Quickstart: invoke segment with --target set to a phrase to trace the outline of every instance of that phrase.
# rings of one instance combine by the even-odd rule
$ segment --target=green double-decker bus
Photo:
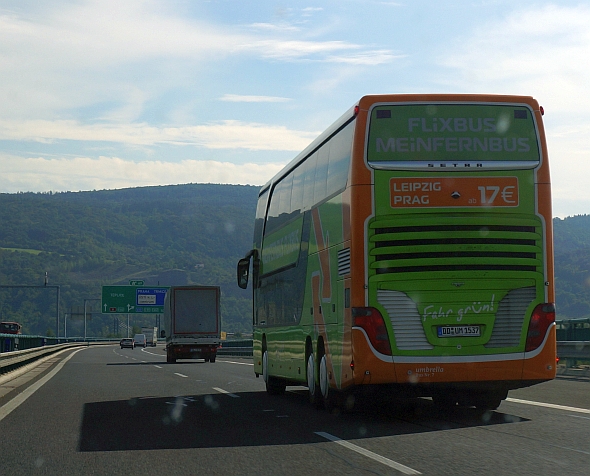
[[[489,95],[406,95],[365,96],[323,133],[260,190],[256,214],[253,247],[238,264],[238,285],[245,289],[251,280],[253,299],[254,371],[263,376],[268,393],[282,394],[287,385],[307,385],[311,401],[327,405],[349,404],[359,392],[376,390],[394,395],[430,396],[437,404],[474,406],[487,410],[497,408],[510,390],[555,378],[556,353],[551,198],[549,169],[542,117],[543,111],[532,97]]]

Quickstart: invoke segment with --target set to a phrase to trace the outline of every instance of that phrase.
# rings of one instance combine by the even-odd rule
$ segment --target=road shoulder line
[[[77,353],[88,348],[89,347],[84,347],[73,352],[67,357],[57,364],[57,366],[46,375],[17,395],[4,405],[5,406],[0,407],[0,421],[1,421],[24,402],[40,388],[58,373],[69,360]]]

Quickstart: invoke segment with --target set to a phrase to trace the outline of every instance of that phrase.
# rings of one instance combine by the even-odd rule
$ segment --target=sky
[[[531,95],[543,106],[553,187],[553,213],[557,218],[590,213],[590,60],[590,1],[473,0],[337,1],[211,0],[0,0],[0,193],[97,190],[186,183],[263,184],[364,95],[386,93],[489,93]]]

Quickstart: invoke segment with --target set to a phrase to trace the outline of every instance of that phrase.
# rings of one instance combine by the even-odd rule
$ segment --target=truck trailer
[[[207,362],[215,362],[217,350],[221,343],[220,318],[220,288],[216,286],[172,286],[166,296],[164,306],[164,328],[161,336],[166,338],[167,363],[175,363],[177,359],[203,359]]]

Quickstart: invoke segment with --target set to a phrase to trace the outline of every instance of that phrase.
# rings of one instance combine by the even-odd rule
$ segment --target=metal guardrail
[[[38,348],[50,345],[78,342],[102,342],[107,341],[118,342],[121,338],[94,338],[72,337],[68,338],[60,337],[49,337],[32,335],[14,334],[8,334],[0,333],[0,355],[4,353],[27,349]]]
[[[245,339],[241,340],[235,339],[237,340],[222,341],[221,346],[217,351],[217,355],[242,356],[253,356],[253,343],[252,339]]]
[[[32,362],[46,356],[57,352],[64,349],[92,345],[106,345],[114,343],[110,341],[99,341],[89,342],[82,339],[81,341],[75,342],[47,345],[40,347],[31,348],[27,349],[8,352],[4,352],[0,354],[0,374],[5,373]]]
[[[575,366],[577,361],[583,361],[590,362],[590,341],[557,341],[557,355],[561,361],[565,361],[567,368],[570,363]]]

